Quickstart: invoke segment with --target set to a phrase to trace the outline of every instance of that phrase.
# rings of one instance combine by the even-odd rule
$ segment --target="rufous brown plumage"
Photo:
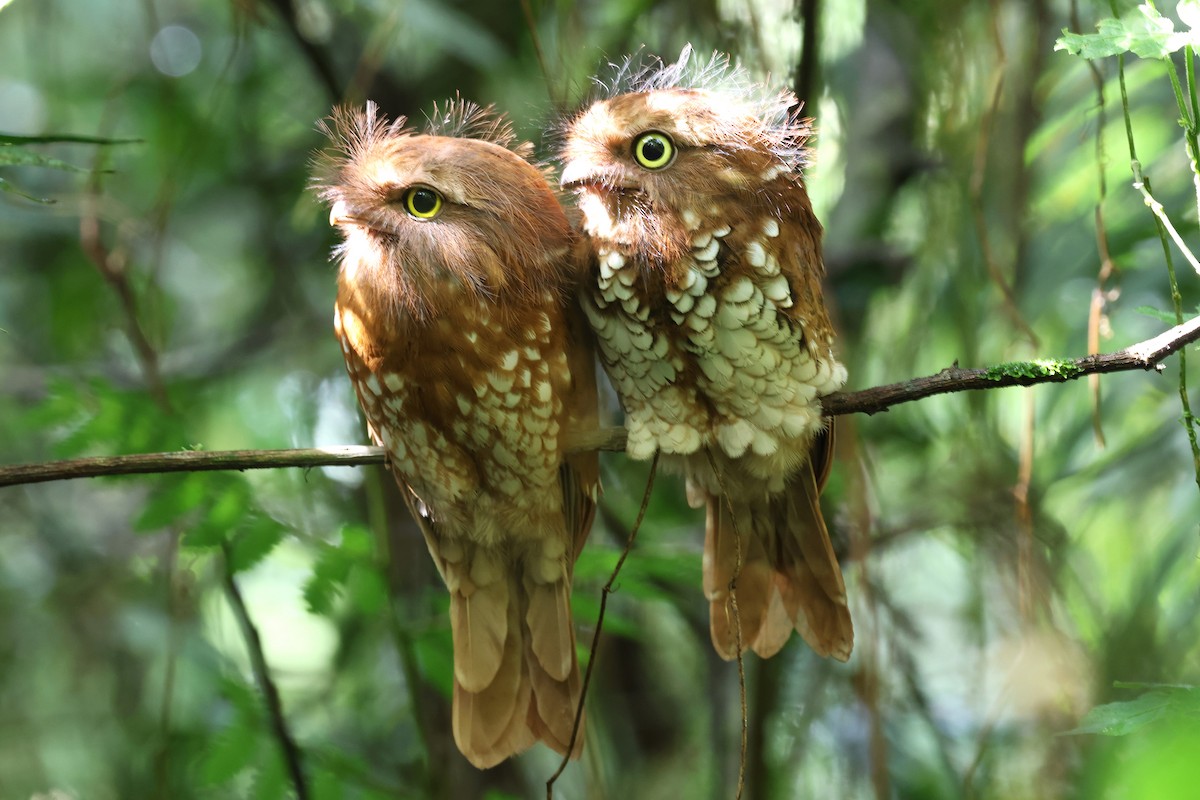
[[[562,150],[561,184],[576,194],[594,270],[583,299],[585,311],[597,337],[601,359],[625,408],[629,456],[646,459],[656,451],[686,474],[690,501],[708,507],[703,576],[715,648],[726,659],[736,656],[738,642],[765,657],[778,652],[795,628],[817,652],[846,661],[854,640],[845,587],[818,502],[831,440],[822,420],[819,398],[843,386],[847,374],[832,352],[833,333],[822,295],[821,226],[813,212],[801,171],[807,162],[810,123],[798,116],[794,95],[753,83],[721,56],[697,65],[687,48],[676,63],[623,64],[600,98],[567,122]],[[735,626],[729,590],[735,575],[739,626]]]
[[[596,427],[596,385],[587,327],[573,322],[572,231],[542,170],[529,162],[530,146],[516,143],[508,123],[488,110],[457,100],[439,109],[422,134],[382,118],[373,103],[362,111],[338,110],[324,127],[335,149],[318,161],[315,184],[345,242],[336,251],[339,268],[335,329],[373,441],[387,450],[390,467],[448,588],[454,651],[453,733],[459,748],[476,767],[489,767],[541,740],[563,754],[567,749],[581,689],[569,597],[574,562],[591,526],[599,485],[596,455],[566,453],[568,432]]]

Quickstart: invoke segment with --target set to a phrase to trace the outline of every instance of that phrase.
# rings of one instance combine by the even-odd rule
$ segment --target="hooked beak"
[[[567,190],[595,189],[603,192],[624,193],[641,191],[641,186],[637,183],[618,166],[591,166],[581,159],[566,162],[560,177],[560,188]]]
[[[346,224],[353,224],[356,220],[350,212],[349,207],[345,201],[339,199],[332,205],[329,218],[329,222],[331,226],[336,227]]]
[[[582,162],[577,160],[566,163],[560,178],[560,186],[565,189],[575,189],[591,183],[596,183],[599,177],[595,172]]]

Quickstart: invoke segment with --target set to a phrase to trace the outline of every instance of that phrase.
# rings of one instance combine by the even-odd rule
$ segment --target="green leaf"
[[[388,594],[385,582],[377,569],[368,564],[356,564],[350,570],[346,584],[347,596],[358,611],[364,615],[371,616],[378,614],[388,605]]]
[[[350,557],[373,557],[375,550],[375,541],[371,531],[362,525],[346,524],[339,532],[341,542],[339,548]]]
[[[262,715],[261,699],[255,690],[240,680],[224,676],[220,681],[220,693],[236,710],[239,717],[245,725],[256,727]]]
[[[0,166],[36,166],[80,173],[85,173],[90,170],[63,161],[58,159],[40,154],[21,147],[0,144]]]
[[[159,481],[157,487],[150,495],[134,524],[134,530],[141,532],[150,532],[159,530],[175,522],[198,507],[206,497],[206,486],[202,477],[195,475],[166,476]]]
[[[322,767],[312,771],[312,794],[315,800],[343,800],[346,796],[342,778],[333,772]]]
[[[144,390],[117,390],[100,379],[72,385],[54,384],[42,405],[30,412],[28,419],[31,424],[56,428],[55,454],[61,458],[100,453],[144,452],[178,447],[178,423],[167,416]]]
[[[616,592],[645,599],[661,599],[671,601],[676,598],[676,593],[664,588],[665,584],[690,587],[700,584],[700,557],[698,552],[657,553],[648,550],[633,552],[625,562],[614,586]],[[606,584],[619,557],[621,551],[597,545],[581,554],[575,568],[575,585]]]
[[[595,583],[602,585],[606,583],[612,572],[619,554],[600,545],[593,545],[591,549],[584,549],[574,567],[574,586]]]
[[[256,727],[240,720],[212,738],[200,761],[199,769],[201,781],[204,785],[213,786],[224,784],[233,779],[257,759],[261,733]]]
[[[82,411],[80,419],[55,446],[54,453],[61,457],[70,457],[82,455],[90,449],[107,445],[116,431],[120,429],[120,416],[111,389],[104,385],[94,383],[85,390],[75,393]]]
[[[363,798],[378,796],[369,787],[379,782],[373,775],[377,767],[358,754],[336,747],[319,748],[315,746],[308,751],[309,761],[314,766],[313,795],[318,800],[337,800],[348,795],[346,788],[353,787],[357,790],[350,796]],[[396,787],[388,786],[385,796],[390,800],[397,800],[410,796]]]
[[[23,418],[23,424],[30,428],[51,428],[78,424],[83,416],[81,396],[84,390],[76,380],[54,376],[48,380],[44,399],[35,405],[30,406]]]
[[[310,613],[328,615],[332,613],[335,599],[344,591],[348,591],[350,599],[361,612],[369,614],[378,612],[387,602],[386,586],[375,568],[375,542],[370,530],[360,525],[348,524],[339,529],[337,545],[320,545],[319,552],[312,574],[304,586],[303,594]]]
[[[285,528],[270,516],[257,513],[248,518],[235,537],[229,552],[229,565],[232,572],[237,573],[251,568],[265,557],[285,536]]]
[[[198,522],[183,538],[184,547],[199,549],[212,548],[230,540],[237,527],[250,512],[252,505],[249,488],[241,476],[208,476],[210,493],[215,490],[217,494],[215,501],[207,508]]]
[[[29,194],[19,189],[12,183],[0,177],[0,191],[11,193],[40,204],[53,204],[57,201],[49,198],[40,198]]]
[[[321,545],[319,554],[313,567],[313,571],[303,589],[303,596],[310,614],[329,615],[333,612],[333,602],[341,593],[352,563],[343,551],[333,545]]]
[[[86,174],[92,170],[32,151],[22,145],[29,143],[75,141],[91,141],[95,143],[120,143],[120,140],[89,140],[85,138],[55,137],[23,137],[7,135],[0,135],[0,166],[32,166]],[[29,194],[4,178],[0,178],[0,190],[11,193],[40,204],[54,204],[54,199],[36,197]],[[112,170],[99,170],[106,173]]]
[[[694,550],[681,550],[676,552],[664,551],[639,553],[636,559],[632,560],[633,571],[645,580],[682,587],[690,590],[702,582],[702,563],[701,554]],[[632,565],[627,560],[627,566]]]
[[[1147,3],[1138,6],[1137,10],[1121,19],[1106,18],[1097,23],[1098,32],[1094,34],[1074,34],[1064,29],[1062,37],[1057,40],[1054,50],[1064,50],[1087,59],[1097,59],[1129,52],[1143,58],[1164,58],[1196,40],[1195,31],[1175,32],[1173,21],[1163,16],[1151,5]]]
[[[1174,312],[1159,310],[1147,305],[1143,305],[1136,308],[1136,312],[1160,321],[1171,326],[1178,324]]]
[[[1161,719],[1176,717],[1193,717],[1200,713],[1200,688],[1187,686],[1165,686],[1156,688],[1131,701],[1122,701],[1097,706],[1086,714],[1078,727],[1065,732],[1064,735],[1093,734],[1112,736],[1123,736]]]
[[[286,795],[286,789],[290,784],[290,780],[285,777],[285,766],[279,749],[276,745],[270,749],[270,753],[260,760],[260,765],[254,780],[252,797],[256,800],[282,800]]]
[[[632,618],[623,611],[620,603],[613,602],[617,596],[610,596],[606,609],[603,625],[603,635],[619,636],[632,639],[640,638],[641,629]],[[572,600],[572,615],[578,624],[590,626],[594,624],[598,618],[600,603],[600,592],[574,593]],[[581,652],[581,659],[590,647],[591,635],[577,639],[577,647]]]

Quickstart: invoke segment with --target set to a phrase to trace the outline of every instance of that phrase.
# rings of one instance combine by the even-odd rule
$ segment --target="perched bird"
[[[529,162],[532,146],[518,143],[504,118],[470,103],[454,100],[436,112],[423,134],[405,127],[404,118],[389,123],[370,102],[363,111],[337,110],[323,127],[335,149],[317,160],[314,183],[344,241],[334,252],[340,263],[335,318],[336,333],[373,441],[387,449],[389,464],[451,595],[450,612],[454,651],[453,731],[458,748],[478,768],[490,767],[541,740],[561,753],[567,751],[581,689],[570,605],[573,565],[591,527],[599,485],[596,455],[567,453],[570,431],[595,429],[597,396],[590,333],[573,307],[572,230],[543,171]]]
[[[748,646],[764,658],[778,652],[795,628],[818,653],[846,661],[852,649],[853,633],[844,584],[817,499],[830,457],[819,398],[843,386],[847,373],[832,351],[833,333],[822,295],[821,225],[814,214],[801,172],[807,164],[811,122],[800,117],[794,95],[753,83],[723,56],[695,65],[688,47],[675,64],[622,65],[600,98],[564,124],[560,184],[574,192],[589,242],[592,274],[583,293],[584,309],[597,337],[601,359],[625,409],[629,456],[643,460],[660,450],[664,463],[685,472],[691,504],[707,506],[704,576],[714,647],[727,660]],[[736,573],[738,631],[728,588]]]

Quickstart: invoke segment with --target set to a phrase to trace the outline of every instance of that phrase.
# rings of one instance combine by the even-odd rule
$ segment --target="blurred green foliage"
[[[853,388],[863,388],[941,370],[1085,354],[1091,329],[1105,352],[1153,336],[1175,319],[1159,234],[1132,181],[1114,53],[1154,45],[1125,63],[1130,119],[1142,168],[1184,239],[1198,242],[1195,189],[1168,69],[1182,70],[1196,2],[1159,10],[1058,0],[782,2],[778,0],[586,0],[530,3],[229,0],[136,3],[20,0],[0,6],[0,223],[0,457],[6,464],[112,453],[347,444],[365,440],[329,321],[335,284],[325,214],[305,189],[311,153],[322,144],[314,125],[337,102],[376,99],[389,114],[419,116],[453,93],[503,107],[548,156],[552,123],[589,91],[588,75],[639,46],[670,58],[686,43],[735,53],[752,71],[820,89],[804,99],[820,130],[810,188],[826,228],[828,283]],[[748,659],[751,742],[748,798],[1190,798],[1200,777],[1194,684],[1200,682],[1197,495],[1172,358],[1165,373],[1105,376],[1096,413],[1088,382],[937,397],[845,423],[826,508],[849,580],[858,641],[849,665],[822,662],[797,641],[769,663]],[[222,576],[231,569],[256,625],[315,798],[538,797],[557,760],[543,748],[482,774],[455,753],[449,734],[450,645],[445,594],[386,474],[333,468],[65,482],[0,490],[0,798],[280,798],[293,792]],[[699,576],[702,524],[673,477],[661,476],[643,530],[612,595],[589,702],[587,753],[557,784],[558,797],[732,797],[740,726],[735,668],[712,655]],[[646,466],[605,457],[606,504],[575,574],[580,643],[589,642],[601,592],[640,504]],[[1197,308],[1196,275],[1180,267],[1182,308]],[[1063,39],[1095,62],[1054,51],[1063,30],[1107,39]],[[1139,698],[1113,681],[1145,683]],[[806,58],[804,25],[817,26]]]

